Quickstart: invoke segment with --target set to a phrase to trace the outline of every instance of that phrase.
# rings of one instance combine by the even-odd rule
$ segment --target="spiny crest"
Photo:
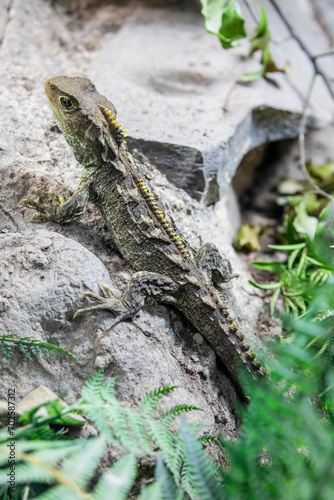
[[[221,304],[221,299],[220,301],[219,295],[213,288],[209,282],[205,282],[205,283],[210,294],[213,299],[215,300],[216,304]]]
[[[230,339],[233,343],[237,343],[236,346],[238,352],[245,365],[249,367],[260,375],[263,376],[267,374],[265,369],[261,363],[257,360],[256,355],[252,350],[250,345],[246,343],[245,339],[245,335],[241,332],[233,319],[230,315],[227,309],[221,301],[220,306],[222,307],[225,318],[225,320],[228,324],[227,328],[222,323],[221,328],[226,332]]]
[[[175,232],[174,228],[167,222],[166,216],[163,211],[159,210],[157,205],[155,196],[151,194],[147,185],[141,178],[135,178],[136,183],[140,190],[142,195],[146,200],[157,218],[168,234],[171,239],[175,244],[182,255],[187,258],[191,256],[187,249],[185,245],[180,238]]]
[[[99,107],[109,126],[111,134],[113,135],[118,145],[126,141],[124,139],[129,135],[124,133],[126,132],[123,128],[122,130],[122,125],[117,123],[117,121],[115,118],[116,114],[114,113],[106,107],[105,107],[101,105]]]

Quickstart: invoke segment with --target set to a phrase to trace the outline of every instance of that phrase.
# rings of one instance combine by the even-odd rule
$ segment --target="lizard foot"
[[[50,190],[48,194],[44,193],[40,187],[32,188],[32,192],[37,195],[38,199],[37,201],[29,198],[22,199],[20,203],[29,208],[36,209],[38,212],[32,215],[30,220],[35,222],[50,221],[56,221],[56,214],[60,207],[65,203],[65,199],[61,196],[56,195],[54,191]]]
[[[107,285],[99,283],[103,296],[95,294],[91,292],[85,292],[80,296],[86,297],[93,301],[99,304],[80,309],[76,311],[73,317],[74,318],[85,313],[95,311],[101,311],[106,310],[112,312],[116,316],[114,320],[110,323],[107,326],[103,331],[102,336],[119,323],[129,318],[138,312],[140,308],[133,307],[129,307],[120,299],[115,298],[111,291]]]
[[[99,284],[103,294],[103,296],[98,295],[91,292],[86,292],[81,295],[99,303],[92,306],[80,309],[75,313],[74,318],[87,312],[102,310],[106,310],[111,312],[117,317],[102,331],[102,336],[119,323],[134,316],[144,305],[146,297],[151,296],[168,303],[174,303],[175,300],[173,296],[177,290],[178,286],[173,280],[161,274],[142,271],[134,274],[125,291],[120,299],[115,298],[107,285]]]

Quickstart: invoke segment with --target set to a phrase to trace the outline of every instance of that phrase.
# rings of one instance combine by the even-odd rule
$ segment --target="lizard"
[[[104,334],[119,323],[134,316],[143,307],[147,297],[152,296],[159,302],[175,306],[206,339],[223,363],[233,381],[238,385],[237,369],[240,359],[252,375],[265,375],[265,368],[259,363],[236,323],[230,316],[225,301],[220,295],[218,289],[220,283],[229,279],[226,263],[214,244],[207,243],[196,253],[185,240],[164,205],[155,193],[128,149],[125,132],[116,119],[117,111],[113,104],[98,92],[94,84],[88,78],[59,75],[48,79],[45,84],[45,92],[59,127],[83,169],[78,185],[73,195],[67,200],[51,191],[47,195],[39,188],[34,189],[39,200],[28,198],[22,200],[23,205],[38,210],[31,218],[36,221],[50,221],[61,224],[70,223],[78,219],[86,210],[88,201],[92,201],[98,208],[118,250],[135,271],[125,291],[119,299],[114,296],[107,285],[100,285],[103,294],[99,295],[89,291],[82,294],[96,303],[78,310],[74,317],[89,311],[106,310],[113,312],[114,318],[104,331]]]

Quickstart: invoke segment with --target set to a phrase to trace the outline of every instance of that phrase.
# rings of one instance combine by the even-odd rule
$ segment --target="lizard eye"
[[[62,96],[60,97],[59,98],[60,103],[64,108],[68,109],[72,109],[76,106],[74,106],[74,102],[69,98],[64,96]]]

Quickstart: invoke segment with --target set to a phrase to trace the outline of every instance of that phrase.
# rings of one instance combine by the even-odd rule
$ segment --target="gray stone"
[[[20,337],[28,336],[64,347],[74,353],[81,361],[80,366],[63,359],[44,357],[29,360],[16,350],[13,359],[3,357],[1,364],[1,397],[5,398],[7,388],[15,388],[18,401],[37,386],[43,385],[57,393],[67,392],[66,401],[72,404],[80,395],[82,385],[97,368],[108,366],[113,375],[118,375],[117,390],[122,400],[137,401],[156,386],[172,384],[183,388],[172,394],[164,404],[168,405],[181,403],[192,404],[204,409],[205,413],[194,414],[193,419],[208,423],[213,423],[219,410],[219,403],[211,378],[217,376],[212,369],[203,382],[199,370],[189,365],[189,359],[194,350],[191,344],[172,331],[170,321],[160,318],[153,308],[150,313],[145,309],[132,322],[119,324],[99,344],[97,334],[113,319],[110,313],[85,315],[73,320],[73,314],[80,307],[87,305],[87,301],[79,297],[81,291],[89,290],[99,294],[97,282],[106,283],[117,296],[120,292],[115,285],[118,277],[111,277],[99,259],[78,243],[59,234],[32,226],[30,233],[8,233],[0,238],[1,261],[0,266],[1,284],[0,295],[7,298],[0,319],[0,328],[3,333],[14,333]],[[221,374],[218,379],[224,394],[231,401],[234,389]],[[205,366],[208,346],[204,346],[198,354],[201,366]],[[49,239],[52,243],[41,253],[40,247]],[[143,335],[143,329],[150,331],[150,336]],[[188,366],[188,375],[183,371],[182,366]],[[43,260],[43,268],[38,264]],[[77,286],[70,285],[74,280]],[[231,424],[234,417],[231,413]]]
[[[292,37],[268,0],[264,2],[273,38],[280,42],[271,47],[274,59],[281,68],[289,62],[291,69],[289,76],[278,73],[270,76],[277,86],[271,85],[262,79],[248,85],[240,85],[236,83],[246,72],[255,70],[259,67],[258,58],[247,59],[241,57],[247,54],[247,47],[244,42],[232,50],[223,51],[217,39],[205,32],[202,17],[195,13],[183,12],[153,12],[149,10],[139,11],[133,22],[124,26],[117,35],[107,41],[92,62],[90,70],[101,92],[109,94],[116,105],[121,120],[132,137],[131,144],[143,148],[143,141],[147,141],[145,152],[150,160],[161,168],[177,181],[183,176],[185,183],[181,185],[193,196],[197,197],[203,186],[202,178],[197,176],[197,184],[189,183],[194,169],[202,168],[205,179],[217,173],[221,195],[226,190],[243,156],[250,150],[269,141],[297,137],[303,103],[312,77],[313,69],[310,61]],[[314,20],[305,0],[279,2],[281,7],[314,54],[330,48],[326,36]],[[322,81],[319,77],[312,96],[309,125],[320,125],[332,120],[334,106]],[[160,159],[156,156],[157,145],[151,141],[153,137],[162,144]],[[180,144],[189,158],[180,164]],[[249,31],[255,28],[249,20]],[[166,147],[168,151],[168,162],[165,153]]]
[[[322,26],[324,26],[327,33],[333,42],[334,40],[334,12],[332,0],[313,0],[313,6],[318,19]]]
[[[3,0],[0,4],[0,44],[1,44],[5,34],[5,29],[9,19],[9,10],[11,2],[11,0]]]

